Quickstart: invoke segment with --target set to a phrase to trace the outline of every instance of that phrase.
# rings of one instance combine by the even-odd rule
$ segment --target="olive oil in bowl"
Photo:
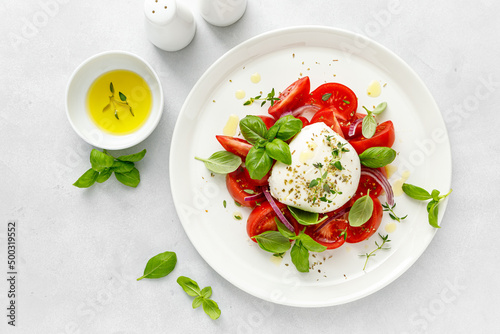
[[[98,77],[91,85],[88,91],[86,100],[87,104],[87,109],[92,120],[99,128],[111,134],[118,135],[125,135],[133,132],[141,127],[146,121],[150,113],[152,104],[152,96],[150,88],[144,79],[134,72],[127,70],[115,70],[105,73]]]

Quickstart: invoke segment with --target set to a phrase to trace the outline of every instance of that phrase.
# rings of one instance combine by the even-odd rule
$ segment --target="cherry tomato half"
[[[334,111],[336,109],[333,107],[327,107],[318,111],[313,117],[310,122],[311,124],[315,123],[322,122],[324,123],[342,137],[344,138],[344,135],[341,129],[341,128]]]
[[[252,237],[260,234],[266,231],[272,230],[277,231],[277,227],[276,223],[274,219],[277,216],[275,212],[269,202],[265,201],[260,205],[254,208],[250,214],[247,221],[247,233],[250,238],[255,242],[257,242]],[[282,212],[290,223],[291,223],[297,233],[299,228],[297,222],[290,213],[287,208],[286,205],[276,201],[277,206]]]
[[[302,128],[303,128],[311,123],[309,121],[307,118],[300,116],[299,117],[295,117],[300,120],[301,120],[303,125],[302,124]]]
[[[338,112],[337,118],[344,120],[349,121],[354,117],[356,112],[358,103],[355,93],[348,87],[339,83],[326,83],[315,89],[310,95],[310,99],[306,103],[322,107],[334,107]]]
[[[226,186],[230,195],[231,195],[234,200],[243,206],[250,207],[254,207],[258,201],[245,201],[245,197],[252,196],[252,193],[258,193],[262,191],[260,187],[256,185],[249,181],[246,176],[243,167],[240,167],[235,171],[226,175]]]
[[[310,89],[310,79],[306,76],[296,81],[286,88],[279,96],[279,100],[274,102],[274,103],[268,110],[269,114],[277,120],[283,113],[287,111],[291,111],[300,106],[304,104],[305,101],[308,97]]]
[[[361,226],[355,227],[349,225],[347,229],[347,237],[346,242],[351,243],[357,243],[367,239],[375,233],[379,227],[381,222],[383,213],[383,209],[381,204],[377,197],[371,195],[370,192],[370,196],[373,201],[373,210],[372,215],[368,221]]]
[[[314,240],[322,245],[327,247],[327,249],[334,249],[339,247],[343,245],[345,241],[347,230],[349,225],[346,219],[336,219],[330,221],[327,223],[320,223],[317,225],[312,225],[307,227],[305,233],[307,234]]]
[[[239,156],[244,159],[248,154],[249,150],[252,148],[252,145],[246,141],[246,140],[229,136],[217,135],[216,134],[216,138],[226,151],[230,152]]]
[[[391,147],[395,140],[395,136],[394,127],[392,121],[387,121],[382,123],[377,126],[375,134],[370,138],[365,138],[361,134],[353,138],[348,140],[350,144],[354,147],[358,154],[360,154],[370,147]]]
[[[246,180],[251,184],[255,185],[256,186],[266,186],[268,185],[268,181],[271,172],[268,172],[262,179],[258,180],[252,179],[249,174],[248,170],[245,168],[244,167],[244,172]]]
[[[263,120],[267,128],[268,129],[274,125],[276,121],[273,117],[265,115],[256,115],[259,117]]]

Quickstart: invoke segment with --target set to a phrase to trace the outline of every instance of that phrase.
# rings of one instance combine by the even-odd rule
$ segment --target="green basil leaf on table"
[[[137,168],[133,168],[130,172],[124,173],[119,173],[115,172],[115,176],[119,182],[120,182],[125,185],[132,187],[137,187],[137,186],[140,182],[140,174]]]
[[[366,150],[359,155],[360,161],[364,166],[371,168],[377,168],[385,166],[393,162],[396,156],[396,151],[391,148],[387,147],[371,147]]]
[[[98,183],[102,183],[109,179],[113,172],[113,170],[109,168],[105,168],[102,172],[100,172],[96,180]]]
[[[203,307],[203,309],[205,312],[211,319],[215,320],[219,318],[221,314],[221,312],[216,302],[210,299],[203,299],[202,303]]]
[[[193,301],[192,305],[193,309],[195,309],[202,305],[204,298],[202,296],[198,296],[194,298]]]
[[[196,157],[194,159],[204,162],[207,169],[214,173],[221,174],[226,174],[230,173],[234,171],[241,165],[242,161],[240,157],[230,152],[226,151],[218,151],[213,154],[207,159]]]
[[[73,185],[80,188],[87,188],[93,185],[96,181],[98,177],[99,174],[100,173],[91,168],[84,173]]]
[[[115,161],[114,161],[112,166],[111,168],[113,172],[120,173],[126,173],[131,171],[134,167],[135,166],[133,162]]]
[[[270,157],[287,165],[289,165],[292,163],[292,159],[290,149],[288,145],[280,139],[276,138],[271,142],[266,143],[266,152]]]
[[[147,151],[145,149],[140,152],[133,154],[121,156],[120,155],[117,159],[121,161],[136,162],[137,162],[143,159]]]
[[[179,278],[178,276],[177,282],[188,295],[193,297],[197,296],[201,296],[201,291],[197,283],[193,280],[189,278],[184,276],[180,276]]]
[[[168,252],[161,253],[153,257],[148,261],[146,266],[144,270],[144,275],[137,279],[138,281],[144,278],[155,279],[163,277],[168,275],[175,267],[177,262],[177,258],[175,252],[166,251]]]
[[[95,149],[92,149],[90,156],[90,160],[92,168],[93,169],[98,172],[102,172],[105,168],[109,168],[113,165],[114,159],[110,156],[102,152]]]
[[[356,227],[360,226],[367,222],[370,218],[373,212],[373,208],[374,206],[373,201],[369,195],[365,195],[356,200],[356,201],[352,207],[349,212],[348,218],[350,226]]]

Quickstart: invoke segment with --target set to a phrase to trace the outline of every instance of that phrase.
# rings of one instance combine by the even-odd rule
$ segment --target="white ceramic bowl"
[[[86,60],[75,70],[70,79],[67,87],[66,96],[66,111],[70,123],[79,136],[88,143],[96,147],[113,150],[123,149],[131,147],[139,143],[148,137],[156,127],[161,117],[164,105],[163,92],[159,78],[150,65],[144,60],[136,55],[123,51],[108,51],[93,56]],[[132,133],[124,135],[114,135],[106,132],[97,127],[90,117],[86,107],[86,97],[89,88],[96,78],[107,72],[118,69],[129,70],[134,72],[141,76],[147,83],[152,92],[152,105],[150,115],[144,124],[138,129]]]

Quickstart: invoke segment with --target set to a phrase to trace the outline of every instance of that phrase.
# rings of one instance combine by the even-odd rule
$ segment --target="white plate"
[[[345,244],[341,248],[310,256],[311,264],[316,263],[309,273],[297,273],[288,255],[281,261],[261,249],[247,238],[245,224],[250,210],[236,207],[226,190],[224,176],[217,175],[213,178],[203,164],[195,160],[195,156],[207,157],[222,149],[215,138],[215,134],[221,134],[230,114],[236,114],[241,118],[248,114],[267,114],[267,108],[262,108],[257,104],[245,107],[235,96],[236,90],[245,90],[247,97],[256,96],[261,91],[266,94],[272,89],[283,90],[300,76],[309,75],[312,89],[325,82],[337,81],[348,86],[358,95],[359,106],[373,106],[383,101],[388,101],[389,108],[379,117],[379,121],[393,120],[396,131],[396,142],[393,148],[400,153],[394,163],[399,169],[391,178],[391,183],[399,179],[405,170],[410,170],[409,182],[426,188],[448,191],[451,183],[451,156],[447,133],[442,117],[431,95],[419,77],[397,56],[379,44],[353,33],[326,27],[308,26],[273,31],[253,38],[232,49],[212,65],[195,85],[185,102],[176,124],[171,147],[170,162],[170,179],[173,198],[179,217],[190,240],[209,265],[232,284],[257,297],[280,304],[304,307],[315,307],[341,304],[364,297],[388,285],[408,269],[424,251],[437,231],[427,223],[425,203],[413,201],[404,195],[396,198],[398,215],[410,215],[403,223],[396,223],[396,230],[390,234],[391,250],[382,250],[371,258],[365,272],[363,268],[365,259],[359,256],[374,249],[379,238],[377,234],[368,240],[357,244]],[[366,90],[371,80],[379,80],[384,86],[379,98],[368,97]],[[393,221],[385,214],[379,232],[385,234]],[[250,76],[258,71],[263,79],[258,85],[251,82]],[[236,221],[232,216],[236,210],[243,214],[243,221]],[[440,205],[440,222],[445,210],[446,202]],[[223,200],[227,200],[227,208],[223,207]]]

